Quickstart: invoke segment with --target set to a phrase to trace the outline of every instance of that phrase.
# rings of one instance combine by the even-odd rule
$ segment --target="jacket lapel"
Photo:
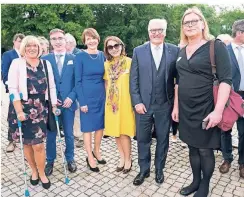
[[[61,80],[64,75],[64,73],[67,67],[68,58],[67,54],[65,54],[65,58],[64,61],[61,75]]]
[[[150,45],[150,43],[149,41],[147,45],[146,43],[145,50],[145,58],[144,56],[145,62],[146,67],[147,65],[148,71],[148,72],[150,80],[152,80],[152,73],[151,64],[151,60],[153,59],[152,57]]]
[[[232,47],[230,43],[227,47],[228,50],[232,61],[240,73],[240,69],[235,55]]]
[[[50,63],[54,66],[52,67],[53,69],[54,74],[58,77],[56,77],[59,81],[60,79],[60,78],[57,66],[56,59],[54,53],[50,55],[52,56],[49,58],[51,58],[50,62],[51,61]]]
[[[170,66],[170,61],[169,61],[171,58],[171,53],[170,49],[169,49],[167,44],[165,42],[164,45],[164,54],[163,54],[165,57],[165,67],[166,65],[165,79],[167,84],[169,72]]]

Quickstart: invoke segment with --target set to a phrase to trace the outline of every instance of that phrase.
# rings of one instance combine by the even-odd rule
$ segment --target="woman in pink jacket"
[[[24,150],[24,154],[32,171],[30,179],[30,183],[33,185],[37,185],[40,179],[42,183],[43,188],[48,189],[51,184],[44,172],[45,162],[45,149],[43,141],[46,131],[47,114],[48,112],[46,102],[48,100],[47,79],[43,63],[40,59],[42,52],[40,43],[36,37],[32,36],[26,36],[23,40],[20,47],[20,51],[22,58],[14,59],[10,67],[8,76],[9,78],[9,94],[14,98],[12,103],[10,104],[8,117],[9,127],[13,140],[19,140],[19,132],[17,122],[17,117],[22,123],[22,127]],[[49,79],[51,100],[53,107],[53,111],[56,111],[57,98],[56,95],[56,88],[53,75],[52,68],[49,62],[47,60],[47,67]],[[22,92],[23,98],[19,97]]]

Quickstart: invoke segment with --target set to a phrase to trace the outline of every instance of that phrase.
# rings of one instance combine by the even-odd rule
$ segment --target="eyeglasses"
[[[111,46],[113,45],[108,45],[107,48],[109,50],[113,50],[114,47],[115,50],[120,49],[118,48],[122,45],[120,44],[114,44],[116,45]]]
[[[162,34],[164,31],[164,29],[150,29],[152,30],[148,30],[153,34],[156,34],[157,31],[158,34]]]
[[[57,37],[59,38],[51,38],[51,41],[62,41],[66,38],[62,37]]]
[[[183,22],[183,26],[189,27],[190,26],[195,26],[199,21],[203,21],[200,19],[196,20],[187,21]]]

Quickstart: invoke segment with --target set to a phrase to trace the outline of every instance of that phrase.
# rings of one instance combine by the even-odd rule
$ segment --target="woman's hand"
[[[17,115],[18,120],[21,121],[21,122],[26,120],[27,119],[26,114],[22,111],[20,112],[18,112]]]
[[[53,106],[52,109],[52,111],[55,116],[59,116],[61,114],[61,110],[59,109],[55,106]]]
[[[206,122],[208,122],[206,129],[207,130],[210,128],[212,128],[218,125],[218,124],[222,119],[222,113],[215,110],[209,114],[203,121]]]
[[[179,111],[178,107],[174,107],[172,113],[171,117],[172,115],[172,120],[176,122],[179,122]]]
[[[80,109],[83,113],[87,113],[88,111],[88,106],[87,105],[85,106],[80,107]]]

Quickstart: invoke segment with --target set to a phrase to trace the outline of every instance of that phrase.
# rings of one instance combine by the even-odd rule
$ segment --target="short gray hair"
[[[161,24],[163,29],[164,29],[164,32],[162,33],[166,34],[167,26],[167,21],[164,19],[151,19],[149,22],[148,27],[148,31],[150,31],[150,27],[152,23],[160,23]]]
[[[236,32],[238,31],[240,31],[244,32],[244,19],[239,20],[235,21],[232,27],[232,35],[235,39],[236,36]]]
[[[74,37],[74,36],[69,33],[67,33],[66,32],[65,37],[66,42],[70,42],[74,43],[75,47],[76,45],[76,41]]]

